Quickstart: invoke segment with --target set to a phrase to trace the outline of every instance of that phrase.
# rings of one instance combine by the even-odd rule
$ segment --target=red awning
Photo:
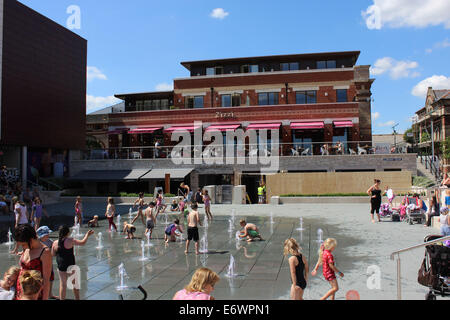
[[[120,134],[124,131],[128,131],[130,129],[128,128],[118,128],[114,130],[108,131],[108,135]]]
[[[187,131],[192,132],[196,129],[201,128],[200,126],[175,126],[164,130],[164,132],[184,131]]]
[[[295,123],[291,123],[290,127],[292,128],[290,129],[297,129],[301,130],[310,129],[323,129],[324,127],[324,122],[297,122]]]
[[[335,121],[333,122],[335,127],[338,128],[344,128],[353,127],[353,122],[351,121]]]
[[[263,130],[278,129],[281,127],[281,123],[253,123],[255,124],[250,124],[247,128],[247,130]]]
[[[162,127],[147,127],[145,128],[139,128],[128,131],[129,134],[136,134],[153,133],[155,131],[162,129]]]
[[[213,131],[222,131],[220,132],[229,131],[234,131],[241,126],[239,125],[241,124],[228,124],[225,123],[221,124],[216,124],[209,126],[206,130],[206,132]]]

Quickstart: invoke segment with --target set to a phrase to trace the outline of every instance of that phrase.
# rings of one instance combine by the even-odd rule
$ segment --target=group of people
[[[49,236],[52,231],[46,226],[42,226],[36,231],[34,227],[29,224],[21,224],[14,230],[14,237],[17,245],[23,249],[21,252],[17,253],[20,257],[18,266],[12,266],[5,272],[3,280],[0,283],[0,300],[40,300],[57,299],[64,300],[66,296],[67,282],[69,274],[69,267],[76,265],[73,247],[85,245],[88,239],[95,231],[89,230],[81,241],[70,237],[70,227],[66,226],[61,226],[59,230],[59,236],[57,241],[50,240]],[[60,283],[59,290],[59,296],[54,296],[52,292],[53,284],[55,277],[55,273],[53,269],[53,258],[57,259],[56,260]],[[73,285],[73,292],[76,300],[80,300],[79,289]]]
[[[284,243],[283,255],[290,256],[288,259],[291,284],[290,296],[291,300],[303,300],[304,291],[307,287],[309,274],[309,266],[306,257],[302,254],[302,250],[297,241],[292,238],[288,238]],[[173,297],[173,300],[216,300],[212,295],[216,283],[220,281],[219,275],[210,269],[202,267],[196,270],[191,279],[190,283],[181,290],[177,291]],[[332,238],[328,238],[323,243],[320,248],[318,260],[314,268],[311,272],[311,276],[316,276],[320,266],[322,266],[323,276],[331,287],[319,300],[325,300],[329,298],[335,301],[335,296],[339,289],[336,274],[343,278],[344,274],[336,267],[333,252],[337,246],[337,241]]]
[[[375,178],[374,183],[367,191],[367,193],[371,198],[371,208],[370,213],[372,222],[375,223],[374,215],[376,212],[378,222],[380,222],[380,210],[382,202],[382,196],[386,195],[388,199],[388,203],[391,208],[399,213],[401,219],[405,219],[407,210],[420,210],[426,217],[426,221],[423,227],[430,227],[433,216],[439,216],[440,228],[440,235],[445,236],[450,235],[450,215],[448,215],[450,203],[450,179],[443,181],[443,184],[449,188],[446,192],[445,202],[441,204],[439,193],[439,189],[432,190],[428,203],[428,207],[424,200],[420,198],[420,194],[416,193],[412,195],[413,203],[409,203],[407,200],[408,197],[404,197],[399,207],[393,207],[392,203],[395,195],[392,189],[388,185],[383,193],[381,189],[381,180]]]

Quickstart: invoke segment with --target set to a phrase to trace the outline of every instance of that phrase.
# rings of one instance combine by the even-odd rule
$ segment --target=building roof
[[[437,101],[443,99],[450,99],[450,89],[445,89],[443,90],[433,90],[436,98],[435,97],[435,101]]]
[[[174,93],[173,89],[172,91],[163,91],[149,92],[135,93],[115,94],[114,96],[119,99],[123,100],[127,97],[133,97],[138,99],[155,98],[172,98]]]
[[[361,51],[345,51],[343,52],[330,52],[316,53],[298,54],[280,55],[262,56],[252,57],[230,58],[222,59],[206,60],[192,61],[180,62],[186,69],[191,70],[191,66],[194,65],[215,64],[222,63],[256,63],[265,61],[284,60],[288,61],[299,60],[315,59],[328,58],[349,57],[349,56],[354,58],[354,63],[355,65]]]
[[[126,103],[122,102],[115,105],[104,108],[88,114],[89,115],[98,115],[114,113],[120,112],[124,112],[125,110],[125,104]]]

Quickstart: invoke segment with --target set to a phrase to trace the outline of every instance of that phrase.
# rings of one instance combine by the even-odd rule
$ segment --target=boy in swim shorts
[[[153,211],[156,205],[154,202],[150,202],[149,205],[149,206],[144,212],[144,214],[146,218],[146,229],[145,234],[149,233],[150,231],[150,235],[149,237],[151,240],[152,233],[156,222],[156,218],[153,214]]]
[[[240,238],[244,238],[247,237],[247,242],[251,242],[255,240],[257,237],[260,241],[264,241],[259,233],[259,229],[256,225],[251,223],[247,223],[245,219],[241,219],[243,220],[240,220],[240,226],[244,228],[243,232],[240,236]]]

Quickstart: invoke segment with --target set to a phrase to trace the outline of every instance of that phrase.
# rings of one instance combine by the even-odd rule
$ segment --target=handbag
[[[434,288],[436,287],[438,282],[437,280],[437,276],[434,275],[434,271],[432,266],[430,263],[430,267],[427,271],[427,258],[425,253],[425,257],[423,260],[421,267],[418,272],[418,283],[422,285],[427,287]]]

